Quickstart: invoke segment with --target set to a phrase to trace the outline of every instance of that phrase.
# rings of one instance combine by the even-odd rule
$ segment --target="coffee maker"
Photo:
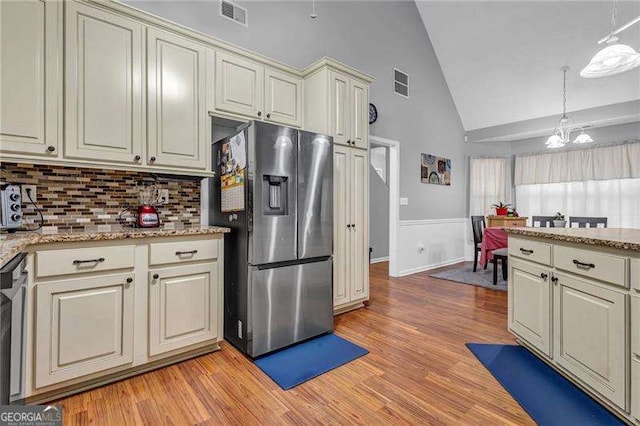
[[[139,205],[136,212],[136,227],[147,228],[151,228],[158,227],[160,223],[158,212],[154,206],[157,202],[157,187],[154,182],[141,181],[138,184],[139,191],[138,200]]]

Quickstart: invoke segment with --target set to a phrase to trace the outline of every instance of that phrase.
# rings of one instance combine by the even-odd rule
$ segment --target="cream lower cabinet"
[[[148,147],[147,166],[207,169],[207,148],[209,144],[207,129],[210,125],[206,102],[206,51],[205,46],[190,40],[165,31],[149,28],[147,32],[148,128]]]
[[[103,162],[116,162],[124,164],[139,165],[142,158],[144,128],[143,115],[143,25],[119,15],[73,1],[66,1],[65,6],[65,157]]]
[[[90,278],[65,279],[36,285],[36,321],[37,325],[35,340],[35,386],[39,388],[133,363],[134,273],[98,276]]]
[[[534,347],[546,355],[551,357],[551,293],[552,287],[550,283],[551,272],[546,268],[538,266],[525,262],[512,259],[509,263],[508,304],[508,319],[509,329],[523,337]]]
[[[640,326],[633,326],[640,324],[640,296],[635,295],[630,297],[631,301],[631,387],[631,415],[636,419],[640,421]],[[637,261],[640,265],[640,260]]]
[[[334,309],[340,310],[351,305],[358,305],[369,298],[368,226],[368,158],[367,151],[334,145]]]
[[[57,56],[62,35],[58,23],[62,21],[62,3],[55,1],[24,0],[26,1],[0,1],[0,152],[57,158],[59,134],[61,132],[60,113],[61,105],[59,80],[62,75]]]
[[[623,293],[562,274],[556,274],[558,281],[554,289],[554,358],[557,363],[589,386],[621,408],[626,409],[626,396],[627,349],[626,341],[628,320],[627,315],[627,296]]]
[[[149,355],[153,356],[163,353],[182,348],[186,346],[214,339],[218,336],[218,322],[217,318],[218,290],[222,284],[219,280],[217,263],[203,263],[203,264],[153,269],[149,273]]]

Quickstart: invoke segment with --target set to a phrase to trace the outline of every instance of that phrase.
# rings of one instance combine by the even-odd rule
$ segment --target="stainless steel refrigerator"
[[[214,143],[212,153],[216,175],[209,184],[210,198],[209,224],[230,227],[232,231],[225,236],[224,338],[253,358],[333,330],[332,282],[333,222],[333,192],[332,137],[261,122],[251,122],[240,127],[238,133]]]

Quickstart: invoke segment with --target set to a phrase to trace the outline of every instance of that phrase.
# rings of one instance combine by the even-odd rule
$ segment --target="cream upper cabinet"
[[[368,214],[368,184],[369,164],[367,151],[350,149],[350,162],[349,185],[351,189],[350,197],[351,227],[350,231],[351,237],[350,252],[351,278],[351,300],[369,298],[369,259],[368,254],[369,244],[368,237],[369,233]]]
[[[351,140],[353,146],[364,149],[368,148],[368,86],[356,80],[350,79],[350,107],[351,113],[350,118]]]
[[[142,110],[143,100],[142,25],[132,20],[69,0],[65,5],[65,156],[73,158],[117,162],[125,164],[139,164],[142,156],[144,124]]]
[[[202,263],[204,264],[182,266],[159,269],[152,269],[149,273],[149,355],[152,356],[211,340],[218,336],[218,303],[220,286],[217,263]]]
[[[55,1],[24,0],[26,1],[0,1],[0,150],[4,153],[57,157],[58,151],[59,132],[61,132],[60,113],[60,91],[62,74],[59,65],[58,56],[61,37],[62,3]]]
[[[36,284],[35,289],[36,298],[35,311],[36,318],[35,343],[35,386],[39,388],[117,367],[131,364],[133,360],[133,340],[134,280],[133,273],[63,280]]]
[[[265,68],[265,120],[290,126],[301,127],[302,123],[302,79],[271,69]]]
[[[557,274],[558,285],[554,286],[554,359],[561,366],[619,407],[625,410],[627,397],[626,384],[628,349],[626,342],[628,318],[626,294],[618,291],[593,284],[589,282],[562,274]]]
[[[508,321],[509,329],[524,337],[533,346],[547,356],[551,356],[551,272],[546,268],[511,258],[509,262],[508,303]]]
[[[149,28],[147,33],[148,139],[148,149],[147,164],[151,166],[166,167],[181,167],[195,169],[205,169],[207,165],[207,148],[208,144],[207,131],[209,124],[206,101],[207,88],[206,84],[206,50],[204,46],[188,39],[163,31]]]
[[[350,165],[350,149],[345,147],[334,145],[333,173],[334,191],[333,206],[334,204],[334,259],[333,263],[334,279],[334,307],[350,302],[351,294],[349,287],[350,277],[349,275],[350,229],[351,220],[350,215],[350,179],[349,175]]]
[[[264,67],[248,59],[224,52],[218,51],[215,55],[216,66],[215,71],[215,108],[219,111],[242,115],[258,119],[263,116]]]
[[[330,134],[334,137],[334,144],[350,145],[351,139],[351,128],[350,92],[350,78],[344,74],[331,70],[329,86],[330,106],[331,110],[330,115]]]

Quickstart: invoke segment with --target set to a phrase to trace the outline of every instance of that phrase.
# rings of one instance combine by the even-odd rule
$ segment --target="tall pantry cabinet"
[[[307,68],[304,83],[304,126],[307,130],[333,135],[334,141],[334,312],[341,313],[361,306],[369,297],[369,207],[368,203],[369,189],[368,114],[368,86],[373,81],[370,77],[328,59],[324,59]]]

